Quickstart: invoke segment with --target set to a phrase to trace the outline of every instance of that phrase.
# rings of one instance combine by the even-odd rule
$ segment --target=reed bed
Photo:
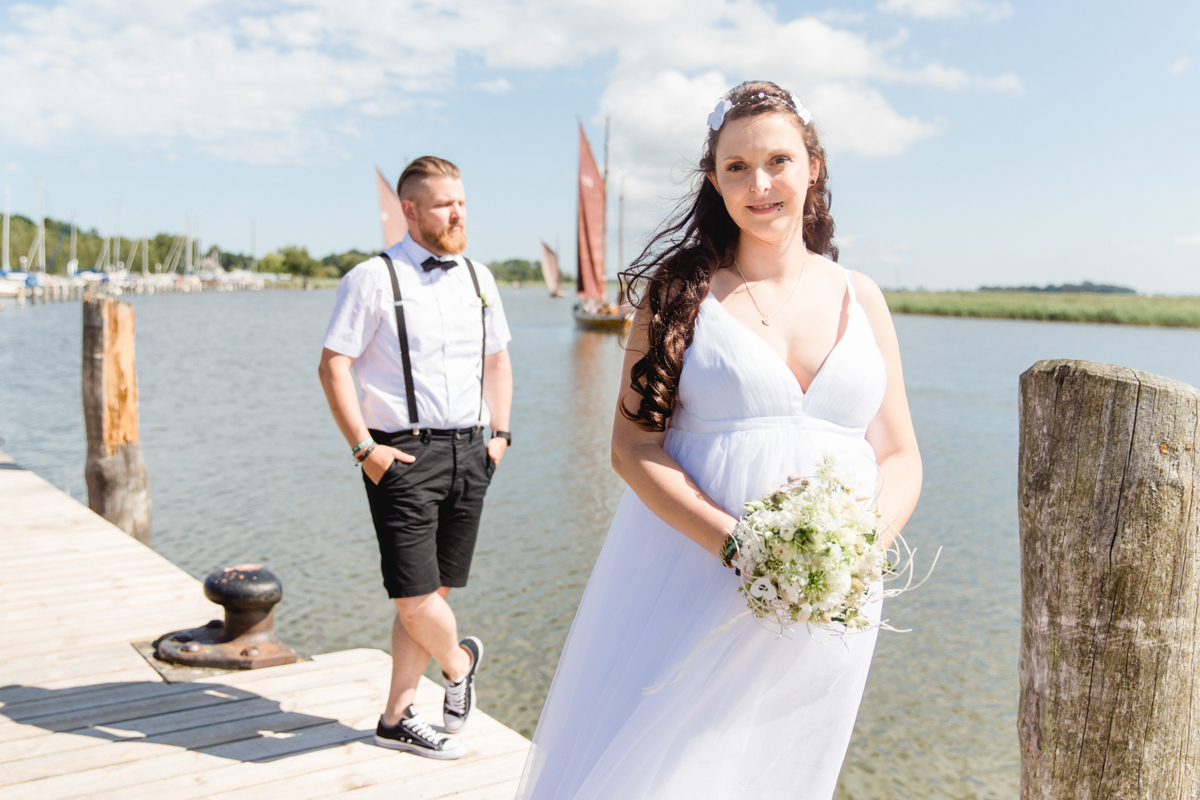
[[[1200,327],[1200,297],[1171,297],[1083,293],[1015,292],[884,292],[892,313],[969,317],[1101,323],[1169,327]]]

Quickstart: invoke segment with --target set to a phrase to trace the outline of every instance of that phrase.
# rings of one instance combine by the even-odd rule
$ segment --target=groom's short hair
[[[413,191],[420,182],[426,178],[439,177],[455,179],[461,179],[461,172],[457,166],[448,160],[433,156],[422,156],[411,162],[403,171],[397,183],[397,194],[401,200],[412,199]]]

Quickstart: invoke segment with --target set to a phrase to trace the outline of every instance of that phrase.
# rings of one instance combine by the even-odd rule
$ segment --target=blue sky
[[[825,4],[723,0],[478,0],[372,3],[356,0],[237,3],[212,0],[0,4],[0,162],[16,213],[36,214],[39,178],[45,181],[48,214],[110,231],[131,235],[183,228],[190,211],[203,241],[248,252],[252,219],[256,220],[258,254],[294,242],[316,254],[381,245],[372,167],[394,180],[408,157],[441,154],[463,167],[468,193],[471,255],[480,259],[537,258],[539,238],[561,246],[565,266],[574,263],[575,120],[582,119],[600,158],[604,116],[611,116],[609,265],[616,270],[616,190],[622,174],[626,184],[626,258],[682,192],[704,133],[705,117],[722,91],[745,78],[769,78],[794,91],[813,111],[828,147],[841,261],[887,285],[951,288],[1090,280],[1126,284],[1149,293],[1200,294],[1200,4],[970,0],[882,0]]]

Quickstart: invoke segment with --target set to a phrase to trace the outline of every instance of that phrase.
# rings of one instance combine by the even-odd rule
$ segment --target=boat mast
[[[618,306],[622,306],[625,302],[624,291],[624,287],[620,280],[620,273],[624,268],[625,264],[623,256],[624,200],[624,194],[625,176],[622,171],[620,179],[619,190],[618,225]]]
[[[114,259],[115,267],[119,270],[123,266],[120,259],[121,251],[120,220],[120,201],[116,202],[116,230],[114,242]]]
[[[0,257],[0,269],[7,273],[10,269],[10,195],[11,183],[6,181],[5,196],[5,201],[2,228],[2,257]]]
[[[256,234],[256,221],[252,217],[251,221],[250,232],[251,270],[253,272],[257,272],[256,244],[255,242]]]
[[[192,251],[192,214],[189,210],[187,226],[187,234],[185,242],[184,255],[184,262],[185,274],[191,274],[193,264]]]
[[[605,126],[604,161],[604,169],[603,178],[605,194],[605,202],[607,202],[607,186],[609,163],[610,116],[606,115]],[[601,237],[601,242],[607,242],[607,209],[605,209],[604,222]],[[602,279],[602,285],[601,292],[605,293],[604,279],[607,275],[606,263]]]
[[[44,180],[39,179],[39,208],[38,231],[38,238],[41,245],[37,255],[38,266],[41,272],[45,272],[46,265],[45,254],[45,225],[44,202]]]

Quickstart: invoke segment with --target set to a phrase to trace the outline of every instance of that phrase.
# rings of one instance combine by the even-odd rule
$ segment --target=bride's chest
[[[824,343],[827,351],[808,375],[810,383],[803,388],[795,375],[796,367],[785,362],[779,352],[719,306],[714,297],[701,305],[691,345],[685,354],[677,399],[690,413],[703,418],[718,419],[803,415],[820,418],[850,427],[866,427],[879,408],[886,383],[886,368],[865,316],[858,306],[852,306],[839,338]]]

